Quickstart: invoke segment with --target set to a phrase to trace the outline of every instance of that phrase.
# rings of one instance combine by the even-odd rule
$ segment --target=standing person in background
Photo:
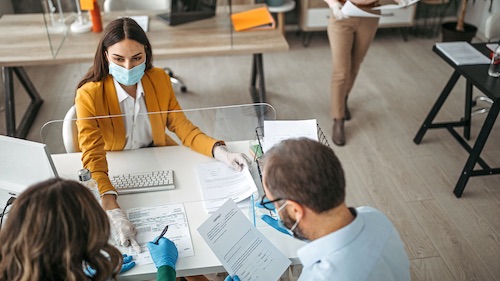
[[[160,146],[177,145],[177,143],[165,133],[166,129],[174,132],[184,145],[208,157],[213,157],[237,170],[241,170],[249,165],[250,161],[244,154],[229,152],[223,141],[208,136],[186,118],[175,96],[169,77],[163,69],[153,67],[153,53],[151,45],[144,30],[132,19],[124,17],[114,20],[107,25],[97,48],[93,65],[78,85],[75,101],[77,116],[78,140],[82,155],[83,166],[91,171],[92,177],[97,181],[102,200],[102,207],[108,215],[116,231],[115,243],[122,246],[132,246],[136,252],[140,252],[140,248],[135,239],[136,231],[117,201],[117,193],[108,176],[108,165],[106,159],[106,151],[114,151],[152,146]],[[208,280],[202,276],[187,278],[191,280]],[[129,163],[134,166],[141,163]],[[161,112],[161,114],[147,114]],[[120,117],[107,117],[112,115]]]
[[[75,181],[54,178],[34,185],[23,192],[14,202],[4,227],[0,230],[0,281],[38,280],[67,281],[94,280],[100,281],[117,280],[118,274],[130,269],[136,265],[131,256],[123,255],[113,246],[108,243],[110,236],[110,224],[106,215],[88,189]],[[148,248],[158,270],[157,281],[175,281],[175,265],[178,254],[175,244],[166,238],[160,238],[158,245],[148,242]]]
[[[353,86],[361,64],[377,31],[379,19],[378,17],[350,17],[341,12],[345,0],[323,0],[328,4],[332,11],[332,15],[329,20],[328,33],[332,57],[333,70],[331,80],[331,114],[333,118],[333,128],[332,139],[335,144],[339,146],[345,145],[345,139],[344,120],[350,120],[351,115],[347,105],[348,97]],[[369,10],[373,13],[370,9],[378,5],[378,0],[351,0],[353,4],[362,9]],[[394,0],[401,5],[406,5],[409,0]]]

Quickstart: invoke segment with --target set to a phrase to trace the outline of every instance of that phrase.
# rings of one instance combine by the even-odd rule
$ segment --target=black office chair
[[[170,8],[166,5],[171,1],[163,0],[139,0],[141,1],[133,0],[105,0],[103,6],[104,12],[116,11],[131,10],[166,10]],[[183,81],[180,78],[176,77],[171,69],[167,67],[162,68],[167,72],[170,77],[171,83],[179,86],[181,93],[187,93],[187,87]]]

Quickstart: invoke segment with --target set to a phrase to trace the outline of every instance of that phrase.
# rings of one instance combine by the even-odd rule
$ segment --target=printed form
[[[256,185],[248,169],[244,169],[241,172],[237,171],[221,162],[217,161],[197,165],[198,178],[199,180],[205,207],[209,213],[216,211],[229,198],[238,203],[240,202],[244,203],[243,205],[248,207],[248,201],[242,202],[243,201],[251,196],[257,189]]]
[[[263,149],[265,153],[270,149],[276,144],[286,139],[305,137],[314,140],[318,141],[318,134],[317,123],[316,119],[312,119],[308,120],[282,120],[264,121],[264,136]]]
[[[198,228],[198,231],[231,276],[236,275],[243,281],[278,280],[289,266],[292,262],[254,227],[233,201],[229,199]]]
[[[127,214],[130,222],[136,227],[137,231],[136,239],[141,246],[142,252],[138,254],[130,250],[130,254],[134,256],[134,261],[139,265],[153,263],[153,262],[146,245],[149,242],[153,241],[155,237],[159,236],[167,223],[169,227],[165,237],[174,242],[178,250],[179,258],[193,256],[194,252],[186,214],[183,204],[167,204],[157,206],[132,208],[127,210]]]

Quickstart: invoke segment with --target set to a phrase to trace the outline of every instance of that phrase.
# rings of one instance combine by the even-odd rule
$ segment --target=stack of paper
[[[276,144],[286,139],[299,138],[303,137],[318,141],[317,124],[316,119],[312,119],[308,120],[282,120],[264,121],[264,132],[263,149],[264,153],[268,151]]]
[[[450,42],[436,43],[436,48],[439,50],[457,65],[464,65],[485,64],[489,64],[490,60],[484,55],[467,42],[460,41],[458,42]]]
[[[216,210],[226,202],[228,198],[232,199],[235,202],[243,204],[239,207],[248,207],[250,203],[247,199],[254,193],[257,191],[256,185],[248,169],[244,169],[241,172],[237,171],[221,162],[211,162],[209,163],[201,164],[197,166],[197,171],[205,207],[209,213],[210,213]]]

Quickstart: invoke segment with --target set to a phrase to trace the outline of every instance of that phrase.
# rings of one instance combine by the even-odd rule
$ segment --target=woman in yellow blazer
[[[77,114],[78,140],[82,155],[83,166],[91,171],[93,178],[97,181],[102,198],[102,206],[107,213],[117,232],[115,242],[124,246],[132,245],[139,252],[140,248],[135,240],[135,229],[117,203],[116,198],[117,194],[108,177],[108,170],[106,158],[106,151],[130,149],[151,146],[177,145],[165,132],[165,128],[175,133],[183,144],[202,154],[215,158],[240,171],[251,162],[244,154],[229,152],[223,142],[212,138],[206,135],[189,121],[182,112],[163,114],[146,114],[150,112],[163,112],[181,109],[171,85],[169,76],[161,69],[152,67],[152,48],[145,33],[135,21],[129,18],[119,18],[108,24],[98,46],[93,65],[78,86],[75,104]],[[126,116],[102,118],[92,118],[101,116],[122,115]]]

